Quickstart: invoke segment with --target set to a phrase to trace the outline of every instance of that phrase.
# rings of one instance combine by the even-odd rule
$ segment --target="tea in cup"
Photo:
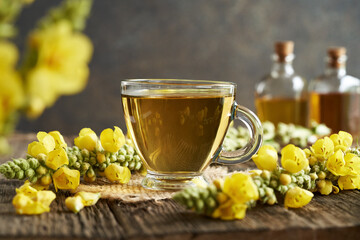
[[[128,131],[141,158],[147,170],[147,174],[141,183],[144,188],[163,190],[178,190],[193,184],[191,180],[196,177],[200,177],[212,161],[228,164],[235,164],[249,160],[252,155],[256,153],[262,142],[262,131],[261,124],[257,117],[249,110],[236,104],[235,99],[236,86],[234,83],[196,80],[143,79],[142,79],[123,80],[121,84],[122,101],[125,119]],[[251,139],[246,148],[231,152],[223,151],[221,146],[230,123],[234,118],[242,121],[249,128]]]

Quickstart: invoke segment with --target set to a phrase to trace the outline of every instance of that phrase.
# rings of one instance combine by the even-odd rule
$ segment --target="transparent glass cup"
[[[178,190],[193,184],[193,178],[202,178],[202,173],[211,162],[226,164],[238,164],[249,160],[258,150],[262,142],[262,126],[256,115],[246,108],[239,105],[235,102],[236,83],[199,80],[155,79],[131,79],[121,81],[121,91],[124,114],[128,132],[147,170],[147,174],[141,185],[146,188],[160,190]],[[230,123],[233,119],[241,120],[250,132],[250,140],[244,148],[234,151],[226,151],[221,147]]]

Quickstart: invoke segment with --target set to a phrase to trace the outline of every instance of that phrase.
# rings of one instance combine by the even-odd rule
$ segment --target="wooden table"
[[[15,194],[15,188],[21,186],[23,182],[16,180],[10,180],[0,177],[0,239],[123,239],[274,239],[278,240],[287,239],[360,239],[360,191],[344,191],[336,195],[326,196],[315,195],[311,203],[302,209],[287,210],[280,205],[272,206],[259,206],[247,212],[245,219],[234,221],[222,221],[198,215],[179,206],[171,199],[159,201],[149,201],[137,203],[126,203],[119,201],[101,199],[95,206],[86,208],[77,214],[72,213],[66,209],[64,202],[69,193],[58,191],[56,200],[52,203],[50,212],[37,216],[24,216],[15,214],[11,201]],[[11,139],[14,150],[11,156],[16,157],[24,156],[28,143],[35,139],[33,134],[16,134]],[[9,157],[0,157],[0,162],[5,162]]]

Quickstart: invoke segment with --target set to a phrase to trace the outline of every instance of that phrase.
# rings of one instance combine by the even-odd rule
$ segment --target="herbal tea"
[[[297,99],[277,98],[272,99],[264,98],[257,98],[255,102],[258,116],[262,122],[267,121],[277,124],[280,122],[287,123],[291,123],[301,125],[307,127],[307,103],[306,99],[302,99],[296,100]]]
[[[163,90],[150,90],[143,94],[139,92],[135,94],[127,95],[122,95],[122,99],[126,122],[133,139],[146,163],[148,170],[160,173],[197,173],[202,171],[209,163],[218,148],[221,144],[229,125],[231,109],[234,101],[234,96],[221,96],[225,94],[193,92],[182,92],[165,89]]]

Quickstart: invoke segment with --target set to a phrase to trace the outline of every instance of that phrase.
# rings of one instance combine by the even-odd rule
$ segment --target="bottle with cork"
[[[346,53],[346,48],[342,47],[330,47],[327,51],[327,59],[326,57],[327,66],[323,74],[311,81],[309,85],[309,120],[326,124],[335,133],[341,130],[349,132],[355,137],[360,137],[360,80],[352,76],[347,75],[346,70],[346,62],[347,58]]]
[[[303,126],[307,126],[308,115],[307,90],[307,83],[305,79],[295,73],[292,63],[295,57],[293,53],[294,47],[294,41],[284,41],[282,42],[276,42],[274,46],[275,53],[273,56],[273,63],[270,74],[264,77],[255,87],[255,103],[258,117],[262,122],[269,121],[275,124],[281,123],[291,123]]]

